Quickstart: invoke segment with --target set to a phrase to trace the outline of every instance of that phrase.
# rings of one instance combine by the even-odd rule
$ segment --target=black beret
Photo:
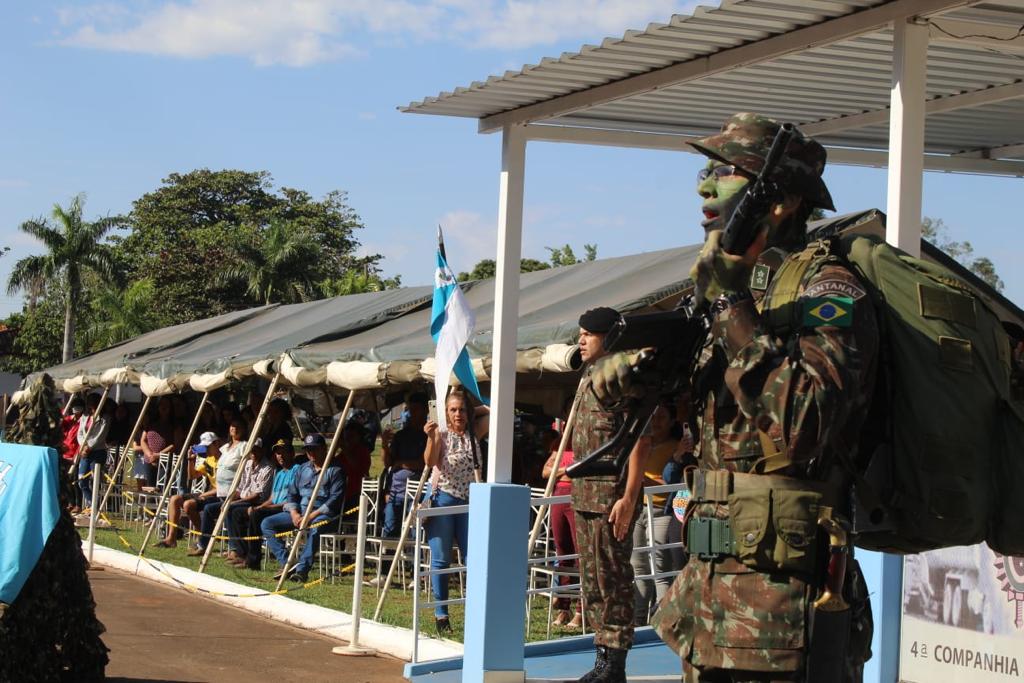
[[[582,314],[579,319],[579,326],[583,329],[593,333],[603,334],[609,332],[620,317],[619,313],[614,309],[607,307],[599,307],[589,310]]]

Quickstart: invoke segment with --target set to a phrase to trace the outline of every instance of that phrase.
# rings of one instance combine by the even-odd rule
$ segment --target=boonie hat
[[[722,132],[688,143],[707,157],[736,166],[752,175],[757,175],[761,170],[780,126],[779,122],[762,115],[751,113],[737,113],[726,120],[722,127]],[[821,177],[827,160],[827,152],[821,144],[798,131],[789,143],[776,171],[778,181],[802,195],[807,203],[814,207],[836,210],[827,187]]]

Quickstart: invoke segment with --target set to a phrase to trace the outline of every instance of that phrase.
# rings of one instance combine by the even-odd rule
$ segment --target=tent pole
[[[101,398],[94,414],[94,418],[90,423],[90,427],[86,430],[85,441],[87,442],[92,433],[92,430],[96,423],[98,417],[102,414],[109,391],[109,386],[104,388]],[[74,476],[76,472],[78,465],[82,455],[80,446],[68,471],[68,476]],[[83,500],[83,505],[87,502]]]
[[[62,417],[67,415],[67,411],[68,411],[72,402],[76,396],[78,392],[70,392],[67,400],[61,412]]]
[[[161,496],[139,551],[139,557],[141,558],[145,550],[159,520],[160,514],[169,497],[170,491],[181,467],[186,458],[191,442],[198,425],[209,392],[204,392],[189,431],[182,445],[177,458],[172,461]]]
[[[373,620],[377,620],[379,615],[399,561],[399,554],[403,548],[410,528],[415,520],[417,511],[420,507],[422,491],[431,468],[424,466],[413,499],[413,503],[404,520],[400,534],[396,545],[395,554],[382,588],[374,613]]]
[[[259,435],[267,411],[282,374],[278,371],[274,376],[268,389],[255,423],[247,441],[245,449],[226,496],[221,507],[217,520],[206,545],[205,551],[198,569],[198,573],[203,573],[211,555],[214,544],[214,540],[222,527],[227,511],[239,484],[246,461],[249,457],[254,446],[255,440]]]
[[[304,440],[305,434],[297,417],[293,412],[292,416],[296,429],[296,433],[300,440]]]
[[[315,503],[326,472],[339,445],[341,434],[344,428],[345,422],[349,414],[356,391],[350,390],[329,447],[322,467],[313,489],[299,528],[296,533],[294,541],[290,547],[288,557],[282,570],[275,591],[280,591],[298,548],[299,543],[310,522],[310,518],[315,507]],[[356,577],[356,581],[361,581],[361,577]]]
[[[120,457],[111,476],[111,480],[106,489],[100,505],[100,510],[105,510],[108,499],[113,489],[117,482],[120,471],[129,453],[133,452],[133,444],[136,437],[139,433],[152,397],[147,395],[132,431],[123,449]]]
[[[551,497],[557,478],[557,474],[563,455],[568,444],[568,440],[574,423],[580,399],[580,392],[587,376],[585,373],[581,378],[568,416],[561,436],[557,454],[546,484],[544,498]],[[539,534],[544,519],[548,512],[549,506],[545,504],[539,508],[534,524],[529,537],[527,554],[532,556],[532,550]]]

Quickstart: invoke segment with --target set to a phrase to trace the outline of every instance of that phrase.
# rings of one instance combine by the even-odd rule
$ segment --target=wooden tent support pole
[[[90,426],[85,435],[85,443],[80,446],[76,454],[68,471],[68,476],[75,476],[79,462],[82,456],[82,447],[85,447],[91,435],[97,421],[102,415],[109,391],[109,386],[104,388],[98,405],[94,414],[94,419],[90,422]],[[83,500],[83,506],[87,502]]]
[[[343,409],[337,426],[326,454],[324,462],[319,474],[293,542],[290,548],[289,553],[275,590],[280,591],[282,585],[287,577],[288,571],[291,566],[303,535],[308,527],[312,513],[315,508],[316,500],[326,472],[339,445],[345,422],[350,412],[356,390],[350,390]],[[355,580],[362,580],[359,576]]]
[[[71,392],[61,412],[62,417],[66,416],[71,404],[77,395],[77,392]]]
[[[159,520],[161,512],[169,497],[170,491],[187,456],[188,450],[198,425],[209,392],[204,392],[189,431],[181,447],[177,459],[172,455],[172,460],[161,496],[140,548],[139,557],[141,558],[145,550]]]
[[[246,443],[246,447],[241,458],[230,486],[222,505],[214,527],[207,541],[204,554],[198,569],[199,573],[203,573],[215,544],[214,539],[219,533],[223,525],[230,504],[233,500],[240,481],[243,470],[261,430],[265,416],[281,377],[281,373],[277,372],[274,376],[268,389],[252,430]]]
[[[573,427],[580,399],[580,393],[587,375],[583,375],[580,380],[569,415],[563,428],[556,457],[547,481],[544,494],[545,498],[551,497],[557,478],[557,473]],[[549,506],[545,504],[538,509],[536,518],[528,540],[528,557],[532,555],[534,545],[539,535],[544,520],[547,515]]]
[[[431,468],[424,465],[413,499],[413,503],[405,517],[396,546],[395,553],[375,609],[373,620],[377,620],[379,616],[388,590],[391,584],[396,568],[400,561],[399,556],[405,544],[410,528],[414,522],[417,512],[420,507],[423,490]]]
[[[107,486],[100,504],[100,510],[105,510],[108,499],[113,489],[117,482],[122,467],[127,458],[129,453],[134,453],[133,444],[140,431],[152,397],[147,395],[143,404],[136,422],[131,433],[122,451],[114,470],[110,476],[110,482]]]

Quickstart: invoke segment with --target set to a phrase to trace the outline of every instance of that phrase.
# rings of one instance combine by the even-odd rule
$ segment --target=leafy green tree
[[[597,258],[597,244],[584,244],[585,255],[583,259],[578,258],[569,244],[567,244],[562,247],[544,247],[549,251],[551,264],[552,266],[557,267],[576,264],[576,263],[592,261]]]
[[[921,232],[922,237],[936,246],[991,286],[997,291],[1001,292],[1004,288],[1004,283],[998,275],[994,265],[988,257],[975,256],[973,247],[969,241],[958,242],[952,239],[949,234],[949,230],[943,220],[924,217],[922,221]]]
[[[342,277],[324,281],[321,286],[321,290],[324,296],[329,297],[343,296],[353,294],[382,291],[388,289],[394,289],[402,284],[399,276],[392,278],[382,278],[379,273],[367,269],[361,272],[355,268],[351,268]]]
[[[290,234],[305,233],[316,247],[315,257],[305,264],[302,277],[289,276],[293,282],[282,289],[271,287],[270,300],[298,300],[315,296],[327,281],[342,278],[349,269],[377,268],[381,256],[355,257],[359,244],[356,233],[364,227],[358,215],[347,205],[345,193],[334,191],[317,200],[304,191],[288,188],[274,190],[272,177],[266,172],[200,169],[188,173],[168,175],[160,187],[135,201],[129,217],[132,232],[118,244],[118,256],[130,279],[153,278],[156,288],[157,311],[164,324],[175,324],[265,303],[268,299],[267,281],[253,280],[254,287],[237,287],[237,279],[223,277],[222,273],[243,268],[239,254],[262,250],[265,243],[277,251],[289,240],[269,237],[274,225],[286,225]],[[280,253],[272,258],[267,254],[259,260],[266,274],[266,264],[284,255]],[[282,269],[293,263],[290,256],[279,264]]]
[[[7,283],[8,295],[19,291],[38,289],[41,283],[58,280],[63,289],[64,321],[62,355],[63,363],[72,360],[75,350],[75,326],[78,309],[82,304],[82,288],[83,274],[89,270],[107,282],[114,278],[115,262],[108,245],[101,242],[110,231],[121,226],[123,221],[118,217],[107,217],[88,222],[83,219],[84,194],[79,194],[65,207],[55,204],[51,213],[55,226],[42,217],[24,222],[18,227],[22,232],[39,240],[47,253],[22,258],[15,264]]]
[[[9,329],[12,339],[10,353],[0,356],[0,371],[16,373],[23,375],[60,363],[62,350],[63,310],[59,296],[44,297],[34,307],[26,307],[23,311],[12,314],[1,322]]]
[[[90,351],[96,351],[142,334],[157,328],[159,324],[154,305],[156,290],[154,282],[148,278],[133,282],[125,289],[109,286],[102,286],[90,299],[90,322],[85,331],[84,341]]]
[[[253,235],[252,241],[236,244],[228,260],[218,275],[218,279],[227,286],[241,282],[245,287],[246,294],[263,304],[278,303],[294,303],[309,300],[315,292],[314,264],[317,257],[318,247],[312,236],[304,228],[277,221],[269,226],[265,233]]]

